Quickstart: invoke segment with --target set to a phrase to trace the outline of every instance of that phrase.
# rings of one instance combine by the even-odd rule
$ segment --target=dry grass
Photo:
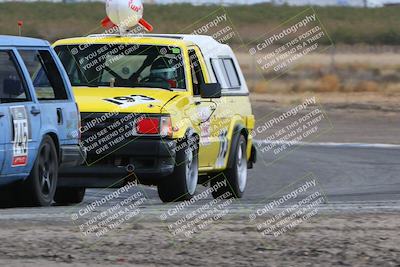
[[[384,87],[386,87],[385,90],[388,94],[392,94],[392,93],[396,94],[400,93],[400,83],[394,83],[392,84],[388,84]]]
[[[373,67],[386,68],[394,68],[400,66],[400,54],[398,53],[336,53],[332,59],[332,54],[312,54],[305,57],[301,61],[298,67],[306,67],[316,65],[321,67],[333,65],[336,67],[344,67],[369,68]]]
[[[400,90],[397,90],[397,93],[393,92],[379,91],[377,92],[326,92],[322,93],[310,92],[298,92],[300,93],[291,92],[290,94],[286,93],[262,94],[252,93],[250,97],[252,101],[269,102],[273,102],[285,106],[291,105],[295,103],[299,103],[304,102],[305,99],[315,96],[319,103],[325,107],[329,104],[348,104],[349,108],[353,104],[364,104],[373,105],[379,107],[392,108],[398,110],[398,100],[400,97]],[[392,116],[398,116],[398,114]]]
[[[330,74],[322,76],[318,82],[319,84],[316,91],[319,92],[335,92],[340,90],[341,84],[341,83],[337,75],[331,74]]]
[[[355,92],[375,92],[379,90],[380,88],[379,84],[373,81],[361,81],[357,83],[353,90]]]
[[[379,68],[380,69],[395,69],[400,70],[400,53],[390,53],[387,52],[383,53],[356,53],[352,54],[344,53],[336,53],[334,57],[330,54],[320,53],[310,54],[302,58],[298,64],[293,69],[301,69],[308,68],[312,69],[331,68],[333,67],[338,68],[347,68],[351,67],[359,69]],[[253,58],[247,53],[239,52],[241,53],[236,53],[241,64],[250,70],[251,68]],[[357,47],[352,48],[357,50]]]
[[[267,93],[268,89],[268,86],[267,82],[263,81],[262,81],[255,83],[255,85],[251,88],[249,89],[253,92],[261,94],[263,93]]]
[[[393,94],[400,92],[400,54],[388,53],[363,53],[357,52],[357,49],[353,48],[354,54],[341,53],[336,55],[333,59],[329,54],[312,54],[304,57],[297,65],[290,68],[288,72],[276,79],[269,80],[266,76],[264,81],[258,76],[253,75],[254,67],[250,69],[252,58],[248,55],[241,53],[238,58],[248,79],[252,91],[259,93],[270,93],[274,94],[283,93],[318,92],[324,93],[331,92],[385,92]]]
[[[250,87],[250,91],[259,94],[276,94],[305,93],[309,92],[320,93],[335,93],[372,92],[370,93],[379,92],[386,94],[396,95],[400,94],[400,83],[384,83],[380,84],[374,81],[370,81],[346,82],[340,81],[336,75],[327,75],[318,80],[304,79],[290,82],[281,80],[276,80],[268,82],[266,81],[259,81],[255,83],[255,85]]]
[[[292,84],[291,89],[291,91],[296,92],[309,92],[316,91],[317,87],[317,84],[313,81],[309,79],[302,79],[304,80],[300,80],[297,82]]]

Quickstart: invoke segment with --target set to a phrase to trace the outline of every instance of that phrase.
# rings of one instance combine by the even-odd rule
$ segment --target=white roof
[[[177,39],[191,42],[199,46],[202,52],[204,57],[209,58],[217,57],[222,55],[227,56],[233,56],[233,51],[228,45],[222,44],[215,40],[213,37],[205,35],[200,35],[178,34],[126,34],[127,37],[148,38],[152,38],[152,37],[156,38]],[[88,37],[111,36],[122,36],[118,34],[93,34]]]

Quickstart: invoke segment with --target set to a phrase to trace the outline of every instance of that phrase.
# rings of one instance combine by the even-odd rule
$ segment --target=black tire
[[[22,198],[22,204],[30,206],[49,206],[52,204],[57,185],[58,175],[58,158],[55,145],[51,137],[46,135],[43,139],[39,147],[37,156],[30,174],[27,179],[22,183],[21,188],[23,193]]]
[[[176,151],[176,155],[174,172],[170,175],[161,179],[163,180],[158,184],[158,192],[160,199],[164,202],[177,202],[191,199],[194,196],[196,187],[198,182],[198,143],[196,138],[192,136],[193,137],[187,138],[178,144],[179,149]],[[190,164],[190,174],[187,170]],[[191,175],[192,178],[187,178],[187,175]],[[187,183],[188,179],[189,179],[191,183]]]
[[[75,187],[67,188],[63,187],[61,188],[57,188],[54,198],[54,200],[57,204],[62,205],[73,204],[77,204],[82,202],[84,198],[86,189],[81,187]]]
[[[242,135],[240,135],[239,140],[232,149],[230,153],[235,153],[233,157],[232,167],[227,169],[223,171],[223,175],[219,175],[211,180],[210,183],[211,187],[216,186],[217,190],[212,192],[213,197],[216,198],[220,197],[225,198],[242,198],[245,190],[247,178],[247,155],[246,151],[247,143],[245,137]],[[244,171],[242,168],[246,168],[245,171],[245,178],[244,185],[240,172]],[[227,181],[226,186],[220,186],[225,179],[225,177]]]

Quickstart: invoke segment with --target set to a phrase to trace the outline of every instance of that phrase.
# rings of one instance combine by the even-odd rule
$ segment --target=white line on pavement
[[[347,143],[325,142],[318,142],[314,143],[308,142],[301,142],[279,141],[274,141],[258,140],[254,140],[255,145],[256,144],[270,144],[285,145],[283,144],[294,146],[292,145],[307,146],[332,147],[353,148],[374,148],[395,149],[400,149],[400,145],[395,144],[365,143]]]

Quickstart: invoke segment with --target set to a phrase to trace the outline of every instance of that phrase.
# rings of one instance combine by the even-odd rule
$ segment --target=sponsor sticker
[[[25,166],[28,160],[28,139],[29,137],[28,118],[25,106],[14,106],[10,107],[10,111],[12,119],[13,127],[13,140],[12,138],[13,147],[12,152],[13,150],[12,161],[12,167]]]

